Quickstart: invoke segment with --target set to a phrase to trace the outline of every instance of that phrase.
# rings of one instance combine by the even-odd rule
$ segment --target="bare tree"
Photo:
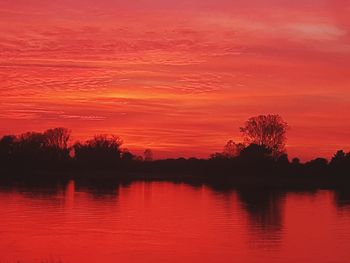
[[[260,116],[252,117],[247,120],[244,126],[240,128],[246,142],[250,144],[255,144],[266,147],[272,151],[272,155],[276,157],[280,156],[281,154],[285,152],[286,134],[288,124],[283,120],[281,116],[277,115],[258,115]]]
[[[55,129],[50,129],[44,132],[44,136],[45,146],[54,148],[59,149],[66,149],[68,148],[68,144],[70,137],[71,131],[65,128],[53,128]]]

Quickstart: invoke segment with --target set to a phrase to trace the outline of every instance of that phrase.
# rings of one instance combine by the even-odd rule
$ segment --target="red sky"
[[[247,118],[258,114],[275,113],[281,114],[291,127],[288,133],[288,151],[291,157],[298,156],[307,159],[319,156],[329,157],[338,149],[350,150],[350,0],[344,0],[215,0],[155,0],[151,1],[89,0],[0,0],[0,135],[64,126],[73,129],[73,139],[83,139],[98,133],[120,134],[129,150],[141,152],[146,148],[152,148],[157,158],[183,156],[207,157],[213,151],[220,151],[227,140],[241,141],[238,128]]]

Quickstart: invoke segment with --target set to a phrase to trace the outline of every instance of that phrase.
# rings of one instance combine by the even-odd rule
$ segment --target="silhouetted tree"
[[[246,160],[253,161],[263,160],[270,159],[271,153],[271,149],[263,145],[253,144],[255,143],[251,144],[242,150],[239,157]]]
[[[336,153],[332,158],[330,163],[333,165],[342,164],[346,159],[346,153],[342,150],[337,151]]]
[[[236,144],[233,140],[229,140],[226,144],[224,148],[223,155],[230,159],[238,156],[243,149],[244,149],[244,145],[241,143]]]
[[[43,135],[44,135],[45,146],[63,150],[68,148],[68,142],[70,138],[71,131],[65,128],[53,128],[55,129],[50,129],[45,131]]]
[[[44,152],[44,147],[45,143],[44,141],[44,137],[42,133],[34,132],[27,132],[18,136],[14,151],[14,156],[20,165],[21,164],[31,166],[35,166],[39,164],[43,164],[47,161],[46,156]]]
[[[73,146],[74,152],[74,158],[78,161],[87,165],[87,166],[91,165],[104,166],[102,165],[110,166],[114,165],[121,160],[121,151],[120,146],[122,145],[122,141],[119,137],[115,136],[101,135],[97,135],[92,139],[88,140],[83,144],[77,143]]]
[[[339,175],[347,175],[350,171],[350,152],[348,153],[346,153],[342,150],[340,150],[336,152],[336,153],[332,158],[330,162],[330,165],[332,169],[332,171]]]
[[[53,161],[59,161],[68,160],[69,158],[69,153],[70,151],[68,147],[68,144],[71,132],[68,129],[64,128],[53,128],[55,129],[50,129],[44,132],[43,136],[44,140],[44,145],[45,151],[52,160]]]
[[[124,161],[129,162],[134,160],[135,156],[127,149],[123,149],[121,152],[121,160]]]
[[[238,156],[239,156],[240,152],[244,149],[245,146],[241,143],[236,143],[232,140],[229,140],[226,144],[223,149],[223,152],[217,152],[213,154],[210,155],[209,159],[212,160],[222,160],[233,159]]]
[[[42,133],[36,132],[26,132],[28,133],[21,134],[18,138],[18,143],[17,143],[19,147],[25,147],[29,149],[36,150],[42,149],[44,147],[45,143],[44,137]]]
[[[281,154],[280,157],[279,155],[276,161],[279,165],[283,165],[285,166],[289,165],[289,162],[288,155],[284,153],[285,154]]]
[[[286,135],[287,127],[288,127],[287,123],[283,120],[281,116],[277,115],[258,115],[260,116],[252,117],[247,120],[244,126],[240,128],[246,142],[250,144],[255,144],[266,147],[270,149],[273,156],[277,157],[285,152]]]
[[[67,144],[69,137],[69,131],[63,128],[56,128],[54,129],[50,129],[43,133],[35,132],[30,132],[24,133],[18,136],[4,136],[0,143],[0,155],[3,162],[5,160],[10,161],[18,168],[22,168],[24,169],[28,167],[35,168],[46,168],[53,167],[54,164],[58,164],[61,161],[69,159],[69,151]],[[6,152],[7,157],[3,156]]]
[[[153,153],[151,149],[146,149],[144,152],[144,161],[153,161]]]
[[[328,169],[328,160],[324,158],[317,158],[315,159],[310,161],[305,164],[306,170],[309,174],[323,175],[327,173]]]
[[[5,135],[7,136],[3,136],[0,141],[0,163],[2,163],[7,166],[10,165],[9,163],[12,159],[13,154],[15,146],[16,141],[16,137],[12,135]]]
[[[3,154],[11,154],[11,150],[12,152],[16,141],[16,136],[12,135],[5,135],[7,136],[3,136],[0,141],[0,152]]]
[[[77,168],[122,169],[135,172],[160,172],[200,174],[208,180],[219,178],[226,180],[232,180],[226,175],[241,174],[253,175],[257,174],[268,175],[282,175],[299,174],[303,176],[308,175],[348,175],[350,171],[350,152],[338,151],[333,157],[330,163],[324,158],[318,158],[304,164],[298,158],[294,158],[290,164],[287,154],[281,150],[284,149],[286,125],[278,115],[269,115],[250,118],[245,127],[240,129],[247,135],[246,141],[255,141],[259,143],[251,143],[246,147],[240,143],[236,143],[231,140],[226,143],[222,152],[212,154],[209,160],[193,158],[187,159],[183,158],[160,160],[153,161],[153,152],[147,148],[144,153],[146,163],[142,161],[142,157],[133,155],[130,151],[121,148],[122,141],[118,136],[99,135],[83,143],[76,142],[73,147],[69,148],[70,131],[65,128],[56,128],[47,130],[43,133],[35,132],[29,132],[16,136],[10,135],[0,138],[0,169],[10,170],[27,169],[68,169]],[[215,177],[210,178],[209,173],[216,173]],[[72,148],[74,152],[71,157],[69,153]],[[340,179],[336,177],[335,182]]]

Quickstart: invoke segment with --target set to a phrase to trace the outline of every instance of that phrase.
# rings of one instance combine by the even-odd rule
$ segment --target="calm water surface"
[[[209,187],[159,182],[138,182],[127,184],[112,184],[95,188],[78,184],[72,181],[67,184],[36,187],[0,187],[0,262],[21,262],[25,263],[54,262],[189,262],[316,262],[350,262],[350,195],[345,191],[313,191],[297,192],[255,189],[222,190]]]

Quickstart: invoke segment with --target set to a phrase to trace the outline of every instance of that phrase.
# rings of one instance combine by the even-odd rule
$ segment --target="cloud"
[[[287,29],[290,29],[295,37],[299,38],[315,40],[325,41],[337,40],[347,34],[347,31],[336,26],[331,24],[326,24],[306,23],[298,23],[294,24],[291,24],[286,26]]]

